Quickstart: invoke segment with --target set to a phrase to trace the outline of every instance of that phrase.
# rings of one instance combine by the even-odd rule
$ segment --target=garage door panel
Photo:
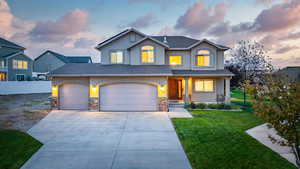
[[[155,86],[153,86],[145,84],[129,84],[123,83],[125,84],[114,84],[106,86],[103,86],[100,90],[100,109],[103,111],[156,111],[157,109],[157,90]]]
[[[60,98],[59,96],[60,104],[60,109],[66,109],[83,110],[88,109],[88,98],[89,100],[88,91],[88,87],[87,85],[77,84],[64,84],[64,85],[60,87],[60,92],[59,90]]]

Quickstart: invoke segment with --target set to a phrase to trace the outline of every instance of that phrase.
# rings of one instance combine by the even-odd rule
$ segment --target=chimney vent
[[[167,41],[167,37],[165,35],[164,37],[163,43],[164,42],[165,43],[169,43]]]

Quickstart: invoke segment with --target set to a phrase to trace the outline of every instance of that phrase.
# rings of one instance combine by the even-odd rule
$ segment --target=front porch
[[[223,76],[207,76],[203,77],[191,76],[181,76],[176,77],[168,77],[168,95],[169,105],[174,105],[176,106],[181,105],[188,104],[192,102],[199,103],[223,103],[230,104],[230,81],[231,77]]]

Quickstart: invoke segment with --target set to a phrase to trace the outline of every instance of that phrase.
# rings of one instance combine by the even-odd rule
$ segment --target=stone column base
[[[89,110],[95,111],[99,111],[99,98],[89,98]]]
[[[51,100],[51,106],[52,110],[58,110],[59,109],[58,102],[58,97],[52,97]]]
[[[158,110],[161,111],[167,112],[168,110],[168,99],[165,97],[161,97],[163,98],[158,98]]]

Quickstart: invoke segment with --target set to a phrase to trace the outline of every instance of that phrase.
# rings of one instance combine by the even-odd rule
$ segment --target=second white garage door
[[[144,84],[126,83],[122,83],[124,84],[117,84],[107,85],[100,88],[100,110],[103,111],[157,111],[157,89],[155,86]]]

